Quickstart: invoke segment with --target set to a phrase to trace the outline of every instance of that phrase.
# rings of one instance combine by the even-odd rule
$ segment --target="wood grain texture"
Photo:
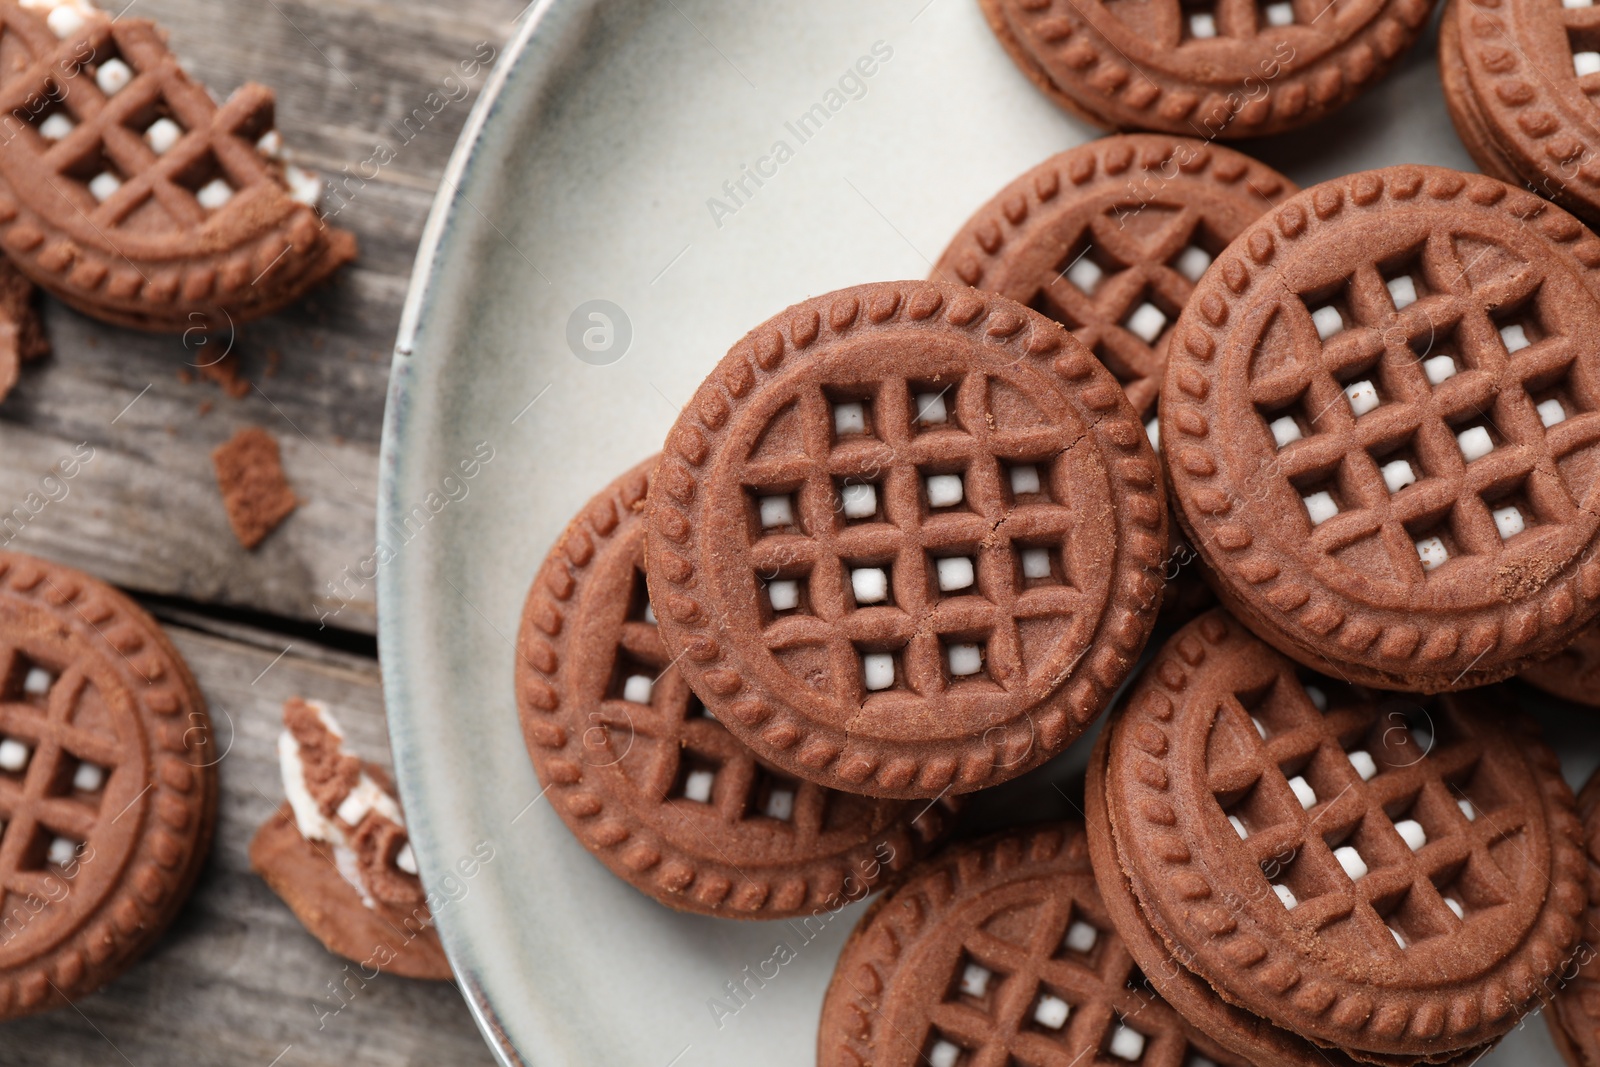
[[[167,631],[198,677],[216,723],[222,784],[216,843],[196,891],[167,936],[123,977],[70,1008],[0,1025],[0,1067],[62,1067],[92,1064],[268,1065],[281,1054],[278,1067],[309,1065],[468,1065],[493,1063],[455,986],[382,976],[363,983],[356,967],[324,950],[248,865],[248,842],[284,796],[275,753],[283,700],[296,695],[324,700],[333,708],[355,751],[387,766],[389,761],[377,667],[369,660],[296,644],[280,657],[289,641],[240,627],[226,627],[227,637],[167,623]]]
[[[374,584],[358,573],[373,551],[378,447],[391,350],[415,251],[436,184],[477,92],[524,6],[523,0],[457,0],[445,6],[423,0],[134,0],[125,13],[158,21],[193,73],[222,97],[250,79],[275,88],[288,157],[334,181],[327,208],[362,242],[359,261],[287,312],[216,338],[148,335],[101,325],[46,298],[42,309],[54,353],[25,369],[17,389],[0,406],[0,544],[73,565],[137,593],[160,596],[156,609],[198,678],[218,725],[222,795],[216,843],[202,880],[171,932],[129,974],[69,1009],[0,1026],[0,1067],[83,1064],[310,1065],[488,1064],[492,1061],[455,986],[387,977],[365,982],[317,943],[248,866],[248,842],[282,798],[275,748],[283,700],[295,694],[333,705],[357,752],[387,766],[388,750],[376,661],[335,651],[302,625],[294,638],[218,619],[215,609],[240,609],[272,625],[318,621],[363,635],[376,632]],[[211,466],[211,450],[243,426],[261,426],[277,436],[300,508],[252,554],[241,549],[230,532]],[[224,350],[244,384],[235,397],[206,375]]]
[[[43,312],[55,354],[27,367],[16,390],[0,407],[0,543],[88,570],[126,588],[313,621],[340,607],[330,624],[367,634],[376,631],[374,584],[349,579],[373,552],[377,454],[390,355],[413,258],[437,181],[472,103],[523,5],[515,0],[460,0],[445,7],[413,0],[246,3],[242,0],[135,0],[127,14],[158,20],[193,73],[222,96],[249,79],[274,87],[288,155],[334,184],[324,207],[362,242],[359,261],[287,312],[218,337],[150,335],[100,325],[48,299]],[[256,553],[246,553],[231,537],[211,469],[210,450],[248,424],[264,427],[281,440],[288,480],[304,504]],[[58,459],[87,444],[95,456],[42,511],[28,505]],[[226,350],[249,388],[234,399],[201,373]]]

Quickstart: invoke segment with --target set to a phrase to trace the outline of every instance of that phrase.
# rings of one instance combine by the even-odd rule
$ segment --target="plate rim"
[[[523,21],[520,30],[507,42],[467,118],[439,180],[417,248],[392,355],[380,440],[375,535],[380,542],[392,516],[400,511],[400,453],[410,435],[410,393],[415,368],[416,344],[437,295],[445,258],[443,253],[461,204],[467,202],[461,188],[470,183],[481,160],[485,137],[507,85],[528,57],[530,44],[556,8],[572,8],[595,0],[532,0],[516,18]],[[427,826],[421,787],[408,770],[417,755],[411,741],[417,720],[402,643],[395,638],[407,616],[400,608],[404,584],[399,567],[380,568],[377,583],[377,636],[385,713],[397,786],[412,834]],[[486,1044],[503,1067],[529,1067],[530,1063],[514,1045],[490,997],[470,941],[447,914],[435,919],[443,947],[462,996]],[[536,72],[533,92],[553,71]],[[424,864],[421,875],[426,887],[429,872]]]

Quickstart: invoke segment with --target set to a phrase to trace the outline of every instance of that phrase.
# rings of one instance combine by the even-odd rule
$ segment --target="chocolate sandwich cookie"
[[[1600,117],[1595,114],[1595,94],[1600,94],[1600,30],[1590,0],[1460,0],[1449,5],[1441,25],[1440,61],[1447,105],[1462,142],[1484,170],[1550,198],[1592,223],[1600,221]]]
[[[153,620],[123,595],[82,573],[16,553],[0,551],[0,928],[0,1020],[66,1004],[117,977],[162,934],[190,892],[209,847],[217,809],[216,747],[205,704],[185,664]]]
[[[1255,1064],[1312,1065],[1329,1049],[1359,1061],[1388,1065],[1466,1061],[1507,1032],[1548,994],[1578,940],[1585,874],[1573,801],[1555,758],[1506,692],[1494,690],[1426,697],[1367,690],[1307,672],[1219,610],[1184,627],[1157,653],[1103,733],[1090,762],[1086,792],[1094,869],[1113,920],[1145,974],[1189,1021]]]
[[[1600,628],[1591,627],[1581,633],[1562,651],[1523,670],[1520,677],[1541,690],[1567,700],[1586,705],[1600,707]]]
[[[651,495],[647,576],[666,648],[711,712],[762,758],[803,779],[869,795],[919,797],[968,792],[1014,777],[1059,752],[1098,716],[1144,646],[1159,602],[1167,521],[1155,458],[1138,417],[1110,373],[1058,323],[1002,297],[944,283],[893,282],[842,290],[798,304],[758,327],[728,353],[685,408],[668,439]]]
[[[280,309],[356,255],[354,237],[327,225],[313,207],[320,181],[281,162],[272,91],[256,84],[244,84],[220,105],[182,70],[155,23],[136,18],[113,18],[80,0],[29,4],[0,0],[0,113],[9,117],[6,135],[0,143],[0,248],[31,281],[84,313],[110,322],[150,330],[221,329]]]
[[[655,458],[633,468],[599,493],[570,524],[542,566],[528,594],[519,638],[516,683],[519,712],[531,760],[552,804],[579,840],[618,876],[658,901],[677,909],[733,918],[775,919],[807,914],[865,896],[894,872],[905,868],[943,834],[950,805],[870,799],[817,786],[752,755],[695,696],[661,638],[644,580],[646,494]]]
[[[1318,121],[1348,103],[1382,77],[1416,40],[1431,14],[1432,0],[1359,0],[1337,4],[1321,0],[1222,0],[1194,3],[1171,0],[979,0],[990,26],[1021,70],[1056,103],[1074,115],[1106,128],[1154,130],[1214,140],[1280,133]]]
[[[941,256],[933,276],[994,292],[1027,305],[1068,327],[1119,380],[1155,444],[1158,439],[1156,408],[1172,330],[1197,281],[1220,251],[1264,211],[1296,192],[1298,187],[1276,171],[1226,147],[1168,135],[1111,135],[1051,157],[1010,183],[966,223]],[[1162,619],[1186,619],[1214,603],[1195,567],[1186,565],[1195,555],[1174,526],[1168,551]]]
[[[1172,329],[1196,284],[1214,259],[1251,221],[1298,190],[1292,182],[1272,169],[1228,148],[1187,138],[1146,134],[1107,136],[1051,157],[1011,182],[969,219],[939,259],[933,276],[1003,295],[1062,323],[1113,373],[1152,432]]]
[[[342,731],[324,704],[295,698],[284,704],[284,728],[278,740],[279,764],[287,800],[259,830],[250,847],[251,866],[328,950],[362,965],[363,969],[422,979],[447,980],[452,974],[439,939],[393,785],[385,771],[346,750]]]
[[[1201,280],[1175,333],[1161,412],[1161,440],[1179,520],[1210,567],[1222,601],[1264,638],[1307,665],[1369,685],[1431,692],[1486,684],[1564,647],[1600,611],[1600,391],[1600,350],[1588,342],[1600,329],[1600,241],[1560,208],[1490,178],[1431,167],[1402,166],[1340,178],[1303,192],[1246,229]]]
[[[1578,811],[1582,820],[1585,854],[1588,866],[1586,910],[1583,935],[1584,943],[1554,987],[1554,995],[1545,1019],[1554,1044],[1570,1067],[1600,1067],[1600,958],[1594,946],[1600,941],[1600,772],[1596,772],[1578,793]]]
[[[1062,824],[1008,832],[956,847],[916,869],[907,882],[877,902],[857,926],[842,951],[824,1001],[818,1039],[818,1067],[973,1067],[990,1064],[1137,1064],[1143,1067],[1245,1067],[1246,1062],[1190,1026],[1154,993],[1118,935],[1097,892],[1082,827]]]

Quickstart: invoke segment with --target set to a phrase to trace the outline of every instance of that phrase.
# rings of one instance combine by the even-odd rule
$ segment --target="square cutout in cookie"
[[[650,705],[654,693],[655,684],[660,673],[659,669],[619,648],[613,669],[612,680],[606,698],[641,705]]]
[[[888,563],[846,562],[844,566],[846,587],[850,594],[852,604],[858,609],[869,607],[893,605],[894,599],[891,577],[892,568]]]
[[[31,743],[20,738],[8,736],[0,736],[0,775],[19,777],[25,773],[32,759],[34,748]]]
[[[836,506],[846,525],[860,523],[885,521],[883,495],[880,488],[876,483],[860,478],[849,477],[835,480]]]
[[[936,1029],[932,1029],[929,1035],[922,1054],[922,1059],[930,1067],[964,1067],[971,1062],[970,1050]]]
[[[793,822],[796,802],[799,794],[799,783],[794,779],[773,772],[757,764],[749,793],[746,818],[760,817],[786,823]]]
[[[746,489],[748,518],[752,541],[761,537],[782,534],[805,534],[800,515],[798,486],[777,488],[751,487]]]
[[[941,654],[949,680],[957,683],[971,679],[987,677],[987,653],[986,642],[981,639],[947,636],[941,640]]]
[[[791,575],[783,575],[758,581],[764,590],[768,615],[766,621],[797,614],[814,614],[810,601],[809,584],[809,573],[795,573]]]
[[[1127,1063],[1138,1063],[1143,1057],[1147,1043],[1146,1035],[1132,1026],[1127,1019],[1115,1016],[1113,1022],[1102,1041],[1102,1052],[1112,1060]]]
[[[1041,987],[1029,1011],[1028,1020],[1030,1026],[1051,1034],[1056,1034],[1062,1031],[1071,1017],[1071,1006],[1064,996]]]
[[[1197,242],[1198,233],[1191,239],[1191,243],[1178,252],[1170,262],[1171,266],[1192,284],[1197,283],[1214,260],[1214,252]]]
[[[919,479],[924,506],[931,512],[938,513],[958,510],[972,510],[966,491],[965,471],[960,469],[919,469]]]
[[[1122,322],[1123,328],[1147,345],[1154,345],[1165,332],[1173,318],[1147,295],[1134,305]]]
[[[1498,332],[1500,341],[1507,354],[1513,357],[1518,353],[1544,340],[1548,333],[1539,313],[1538,294],[1536,293],[1522,301],[1507,308],[1497,309],[1491,313],[1493,323]]]
[[[1016,570],[1016,586],[1019,590],[1051,585],[1071,585],[1070,580],[1065,568],[1063,550],[1059,543],[1028,540],[1021,540],[1012,542],[1012,553]]]
[[[857,390],[853,391],[825,390],[824,397],[829,406],[831,428],[834,441],[877,437],[875,411],[875,396],[869,392]]]
[[[909,383],[909,412],[913,432],[924,432],[960,427],[955,409],[960,383],[959,379],[943,379]]]
[[[897,689],[909,689],[902,661],[903,649],[870,648],[857,646],[857,653],[860,664],[862,689],[868,694]]]
[[[963,952],[952,976],[950,986],[945,995],[945,1001],[963,1003],[984,1014],[991,1014],[1008,975],[999,969],[985,962],[968,952]]]
[[[1296,22],[1296,16],[1293,4],[1287,0],[1275,0],[1262,6],[1261,13],[1261,24],[1263,28],[1279,28],[1292,25]]]
[[[1100,942],[1102,932],[1094,924],[1075,914],[1062,938],[1061,951],[1083,957],[1091,956]]]
[[[978,594],[976,554],[968,553],[938,557],[929,557],[933,576],[932,585],[940,598]]]
[[[722,768],[720,761],[686,749],[680,757],[677,774],[668,795],[668,800],[682,800],[705,805],[712,805],[716,790],[716,784]]]

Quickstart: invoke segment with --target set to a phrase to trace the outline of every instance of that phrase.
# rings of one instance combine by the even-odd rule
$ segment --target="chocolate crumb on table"
[[[247,549],[253,549],[299,505],[282,470],[279,445],[275,438],[264,430],[252,427],[238,431],[231,440],[214,450],[213,463],[229,521],[238,540]]]

